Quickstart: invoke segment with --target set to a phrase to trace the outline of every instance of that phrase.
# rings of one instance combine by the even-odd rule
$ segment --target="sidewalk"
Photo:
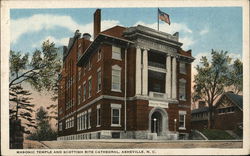
[[[183,140],[174,141],[156,140],[158,141],[152,140],[135,140],[125,139],[119,140],[113,139],[111,140],[92,140],[70,141],[42,141],[43,144],[50,148],[55,149],[141,149],[145,148],[150,149],[160,149],[181,148],[242,148],[242,141],[193,141],[187,140],[183,141]]]

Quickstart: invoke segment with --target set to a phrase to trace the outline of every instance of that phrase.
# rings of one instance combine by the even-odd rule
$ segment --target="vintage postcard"
[[[195,155],[199,154],[220,155],[249,155],[249,110],[249,0],[209,1],[180,1],[153,0],[137,1],[79,1],[75,0],[67,1],[7,1],[1,1],[1,155],[153,155]]]

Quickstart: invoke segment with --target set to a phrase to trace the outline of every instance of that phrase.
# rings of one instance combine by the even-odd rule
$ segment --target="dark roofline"
[[[217,102],[214,106],[216,107],[223,97],[225,96],[232,102],[242,111],[243,109],[242,110],[243,105],[239,105],[235,100],[236,99],[234,99],[230,96],[228,95],[230,94],[234,94],[232,95],[238,96],[242,98],[243,98],[243,96],[236,94],[233,93],[229,91],[230,92],[226,92],[223,94],[221,96]]]
[[[192,114],[204,112],[208,112],[209,108],[210,107],[205,106],[207,107],[204,107],[192,110],[191,113]]]

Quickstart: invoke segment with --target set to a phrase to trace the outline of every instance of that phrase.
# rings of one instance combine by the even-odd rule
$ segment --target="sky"
[[[179,31],[180,40],[183,44],[182,48],[185,50],[191,49],[194,57],[209,54],[211,49],[228,51],[232,56],[237,58],[242,56],[242,7],[186,7],[182,8],[159,8],[164,12],[170,14],[171,26],[161,21],[160,22],[160,31],[166,32],[172,34]],[[57,46],[67,45],[69,37],[72,37],[76,29],[79,29],[81,33],[93,33],[93,14],[96,8],[69,8],[65,9],[11,9],[10,13],[11,23],[11,49],[16,51],[27,52],[31,52],[40,47],[42,42],[47,39],[54,41]],[[157,8],[101,8],[101,18],[102,26],[101,30],[104,30],[116,25],[119,25],[127,27],[134,26],[139,24],[156,29],[157,29]]]
[[[182,48],[186,50],[192,49],[192,56],[196,59],[193,63],[193,67],[197,65],[202,56],[210,56],[211,49],[228,51],[230,56],[234,58],[242,58],[242,7],[192,7],[170,8],[164,7],[160,10],[170,15],[171,24],[169,25],[161,21],[160,22],[160,31],[172,34],[179,31],[179,39],[183,44]],[[10,46],[11,50],[20,51],[24,53],[28,52],[30,53],[41,47],[42,41],[49,39],[54,42],[55,42],[56,46],[68,45],[68,39],[74,35],[75,30],[79,29],[81,33],[88,33],[93,34],[93,14],[97,8],[75,8],[59,9],[52,8],[54,9],[10,9],[10,16],[11,19],[10,24],[11,44]],[[139,24],[156,29],[157,29],[157,8],[101,8],[101,31],[117,25],[128,27],[135,26]]]

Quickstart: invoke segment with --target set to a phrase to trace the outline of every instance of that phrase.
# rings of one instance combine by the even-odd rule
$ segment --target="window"
[[[179,99],[182,100],[186,100],[186,80],[184,79],[180,79],[179,82]]]
[[[89,109],[88,112],[88,129],[92,128],[91,127],[91,109]]]
[[[235,109],[234,107],[227,107],[225,108],[219,108],[218,111],[219,114],[228,113],[232,113],[236,110]]]
[[[98,93],[101,89],[101,69],[100,67],[97,71],[97,91]]]
[[[66,120],[66,128],[65,126],[66,129],[74,127],[74,117],[72,117]]]
[[[78,81],[80,81],[81,77],[81,69],[82,68],[78,67]]]
[[[86,88],[86,82],[84,82],[83,87],[83,101],[87,100],[86,99],[86,93],[87,95]]]
[[[91,65],[92,67],[91,63],[91,59],[89,59],[88,66],[88,70],[91,70]]]
[[[113,66],[112,67],[112,91],[119,91],[120,93],[121,89],[121,68],[117,65]]]
[[[92,88],[92,84],[91,79],[92,81],[91,77],[89,77],[88,84],[88,98],[92,97],[91,96]]]
[[[120,119],[121,113],[120,115],[121,111],[121,105],[119,104],[111,104],[111,126],[121,126],[120,123]]]
[[[114,46],[112,46],[112,59],[121,60],[121,48]]]
[[[100,48],[98,51],[98,60],[97,61],[101,60],[102,52],[102,50]]]
[[[81,86],[79,86],[78,89],[78,105],[80,105],[81,101]]]
[[[78,132],[81,128],[80,129],[81,122],[80,121],[81,117],[80,119],[80,114],[77,114],[77,130]]]
[[[87,111],[85,111],[84,114],[83,118],[84,120],[84,124],[83,129],[87,129]]]
[[[179,111],[179,129],[184,130],[186,129],[185,125],[186,126],[185,124],[186,112],[186,111]]]
[[[59,131],[62,131],[62,122],[59,122]]]
[[[181,74],[186,74],[186,63],[182,62],[180,62],[179,65],[179,70]]]
[[[100,105],[97,105],[97,126],[98,128],[101,124],[101,118],[100,109]]]

